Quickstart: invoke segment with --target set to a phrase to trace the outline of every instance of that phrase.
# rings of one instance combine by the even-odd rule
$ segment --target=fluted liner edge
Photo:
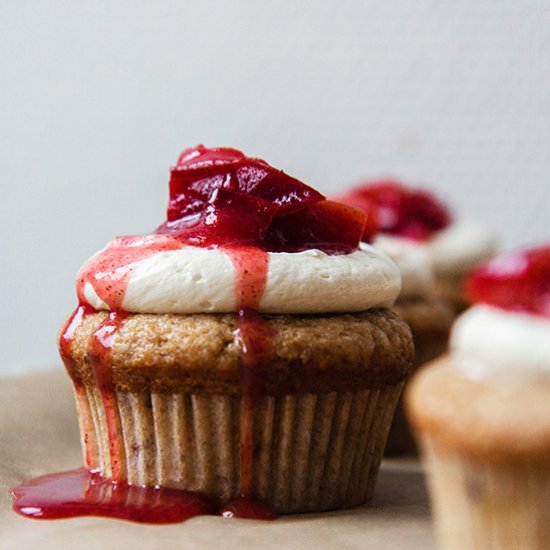
[[[350,507],[365,503],[371,498],[389,429],[402,384],[359,391],[262,397],[254,407],[253,432],[252,489],[254,495],[271,504],[281,513],[313,512]],[[239,397],[219,395],[140,393],[116,392],[114,401],[121,431],[115,436],[122,438],[124,448],[123,467],[127,481],[132,484],[150,486],[158,485],[203,492],[222,502],[238,494],[240,482],[240,432],[242,403]],[[88,466],[98,468],[104,476],[111,477],[109,435],[102,398],[98,389],[90,387],[77,395],[83,450]]]

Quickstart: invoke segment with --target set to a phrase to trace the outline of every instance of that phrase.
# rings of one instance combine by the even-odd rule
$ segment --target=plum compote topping
[[[550,244],[535,248],[501,255],[476,270],[469,278],[467,282],[467,292],[473,302],[479,302],[507,310],[523,312],[546,317],[550,319]]]
[[[420,241],[428,240],[437,232],[448,226],[451,222],[451,217],[447,207],[428,191],[421,189],[410,188],[395,180],[382,180],[363,184],[335,198],[335,199],[360,209],[374,218],[380,232],[399,236]]]
[[[226,148],[209,149],[200,145],[183,152],[171,173],[169,203],[166,222],[156,230],[156,234],[167,234],[194,246],[218,246],[238,244],[254,245],[269,251],[298,251],[310,248],[319,248],[331,253],[346,253],[357,247],[365,226],[365,214],[346,205],[328,201],[319,192],[261,160],[247,157],[239,151]]]

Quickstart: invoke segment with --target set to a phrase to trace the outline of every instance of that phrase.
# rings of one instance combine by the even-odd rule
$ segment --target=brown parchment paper
[[[216,548],[245,550],[249,548],[274,549],[419,549],[428,550],[434,546],[430,528],[427,499],[419,463],[412,460],[384,461],[373,502],[368,506],[343,511],[312,515],[284,516],[273,522],[228,519],[206,516],[171,525],[147,525],[94,517],[60,520],[32,520],[18,516],[12,509],[12,501],[8,488],[32,477],[82,466],[75,409],[71,387],[64,372],[60,369],[54,371],[0,379],[0,550],[47,549],[187,549]]]

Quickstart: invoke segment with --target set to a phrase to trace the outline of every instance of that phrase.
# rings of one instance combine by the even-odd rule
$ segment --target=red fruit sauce
[[[144,487],[115,482],[102,477],[99,473],[81,468],[72,471],[42,476],[12,490],[16,504],[16,511],[25,516],[37,519],[57,519],[82,516],[102,516],[148,523],[170,523],[179,522],[194,516],[215,513],[215,509],[209,499],[198,493],[164,488]]]
[[[451,217],[447,207],[443,204],[432,194],[425,190],[410,188],[395,180],[382,180],[367,183],[359,186],[334,199],[360,209],[370,214],[369,218],[373,220],[371,231],[378,229],[381,233],[388,233],[415,240],[424,241],[432,237],[435,233],[451,224]],[[372,239],[372,233],[366,233],[367,240]]]
[[[151,235],[118,237],[87,263],[77,278],[77,293],[79,305],[66,324],[59,341],[60,353],[69,374],[75,381],[77,395],[84,390],[75,377],[75,368],[70,352],[76,330],[86,316],[95,311],[86,299],[85,285],[91,284],[99,298],[109,306],[110,313],[93,334],[87,353],[102,397],[109,434],[112,480],[101,477],[93,458],[97,454],[86,437],[88,426],[84,425],[87,468],[39,477],[12,490],[15,510],[24,516],[47,519],[92,515],[152,523],[178,522],[196,515],[218,513],[225,517],[273,519],[277,516],[273,507],[253,497],[251,481],[253,453],[252,429],[254,407],[262,392],[262,373],[271,349],[270,327],[258,312],[267,277],[269,251],[295,252],[316,247],[330,254],[342,254],[357,249],[367,223],[366,217],[360,210],[328,200],[315,190],[258,159],[249,158],[239,151],[227,148],[211,149],[199,146],[183,152],[171,172],[170,197],[166,221]],[[239,310],[236,334],[243,348],[243,408],[240,449],[240,495],[217,509],[205,495],[174,489],[132,486],[126,482],[124,446],[117,435],[121,432],[116,411],[110,356],[114,341],[128,314],[123,308],[124,294],[131,274],[137,263],[159,252],[179,249],[188,245],[222,249],[232,260],[236,273],[236,291]]]
[[[490,261],[473,273],[467,281],[467,292],[472,301],[483,303],[503,309],[511,311],[523,312],[550,318],[550,245],[535,248],[502,255]]]

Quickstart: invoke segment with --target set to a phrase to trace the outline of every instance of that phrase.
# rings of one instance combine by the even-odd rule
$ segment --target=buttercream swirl
[[[350,253],[331,255],[315,249],[293,253],[268,252],[267,282],[258,309],[263,313],[296,314],[361,311],[379,307],[391,307],[399,294],[401,281],[399,270],[390,258],[370,245],[362,244],[359,249]],[[135,264],[129,277],[122,302],[122,308],[127,312],[162,314],[223,313],[237,311],[235,287],[236,279],[235,268],[228,255],[221,249],[184,246],[180,249],[159,252]],[[108,305],[99,298],[94,288],[94,278],[99,275],[89,269],[95,265],[91,262],[82,268],[80,276],[84,278],[84,296],[89,305],[98,310],[109,310]]]
[[[482,304],[478,304],[469,309],[457,319],[453,328],[450,345],[456,367],[469,376],[479,379],[510,379],[532,383],[543,381],[550,382],[550,320],[544,317],[523,312],[510,311]]]

